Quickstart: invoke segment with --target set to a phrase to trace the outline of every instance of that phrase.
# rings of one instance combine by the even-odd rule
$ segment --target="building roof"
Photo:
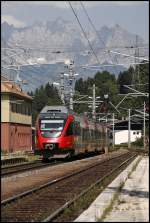
[[[1,76],[1,93],[15,94],[16,96],[20,96],[27,99],[32,100],[34,99],[26,93],[22,91],[22,90],[18,85],[13,82],[10,81],[10,80],[3,76]]]
[[[114,130],[128,130],[128,120],[124,120],[126,121],[121,121],[114,124]],[[139,122],[140,123],[135,123],[132,119],[131,124],[131,130],[141,130],[143,125],[142,121],[141,123]],[[112,130],[112,125],[111,128]]]

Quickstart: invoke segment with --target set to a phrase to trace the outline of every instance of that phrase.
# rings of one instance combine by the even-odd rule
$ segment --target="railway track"
[[[129,149],[127,147],[127,150],[134,152],[140,155],[149,155],[149,149],[147,149],[135,148]]]
[[[2,178],[14,175],[15,174],[22,173],[26,171],[32,170],[45,167],[47,166],[57,164],[55,163],[57,162],[53,161],[49,163],[42,163],[39,159],[39,161],[21,164],[13,166],[5,167],[4,166],[1,170],[1,174]]]
[[[4,167],[1,168],[1,176],[2,178],[14,175],[15,174],[22,173],[29,170],[32,170],[48,166],[56,164],[59,164],[63,162],[70,162],[74,160],[84,159],[88,157],[91,157],[97,154],[94,153],[92,154],[85,155],[75,156],[69,159],[57,159],[59,160],[55,159],[49,160],[49,162],[47,163],[42,163],[42,161],[40,160],[35,161],[26,163],[19,164],[10,166]]]
[[[1,216],[2,222],[25,222],[23,221],[29,222],[46,221],[44,222],[51,221],[57,221],[57,216],[67,207],[84,194],[90,189],[94,186],[99,183],[107,177],[109,176],[115,171],[130,162],[135,158],[136,154],[127,153],[118,156],[90,166],[84,169],[54,180],[41,186],[25,192],[16,196],[10,198],[1,202]]]

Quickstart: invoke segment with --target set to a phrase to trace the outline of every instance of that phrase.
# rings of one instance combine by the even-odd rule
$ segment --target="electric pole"
[[[128,111],[128,147],[129,149],[131,144],[130,133],[131,129],[130,116],[130,108]]]
[[[69,89],[70,93],[69,91],[70,95],[70,109],[73,110],[73,81],[74,77],[73,72],[73,66],[74,62],[72,61],[71,60],[68,66],[69,70]]]
[[[92,111],[93,120],[96,120],[96,117],[95,113],[96,109],[95,96],[95,84],[93,84],[93,98]]]
[[[114,127],[114,112],[113,114],[113,148],[114,150],[115,140]]]
[[[144,150],[145,148],[145,100],[144,103],[144,113],[143,126],[143,140]]]
[[[135,51],[135,68],[137,67],[137,73],[138,83],[140,83],[139,70],[139,64],[136,64],[137,63],[139,63],[139,59],[137,59],[137,56],[139,58],[139,54],[138,41],[138,37],[136,34],[136,44],[135,48],[136,46]],[[136,74],[134,74],[134,82],[135,82],[136,78],[135,79]],[[132,83],[134,84],[136,83],[134,83]],[[136,69],[135,70],[136,72]]]
[[[99,100],[100,96],[97,96],[96,98],[95,87],[96,89],[95,84],[93,84],[93,90],[92,103],[92,116],[94,121],[96,121],[96,111],[97,103],[101,102],[102,101],[97,101],[98,98]],[[90,96],[89,98],[91,98]]]
[[[66,62],[65,60],[65,65],[66,63],[68,70],[69,68],[69,74],[65,74],[63,75],[68,76],[69,82],[69,106],[72,111],[73,109],[73,102],[74,104],[73,99],[73,81],[75,80],[75,76],[79,75],[77,74],[75,74],[73,69],[74,61],[72,60],[67,60]]]
[[[64,104],[65,104],[64,97],[64,73],[61,73],[60,76],[60,87],[61,99],[63,103]]]
[[[107,115],[106,117],[106,128],[105,141],[105,152],[107,155],[108,151],[108,143],[109,145],[108,140],[108,131],[107,124],[108,120],[107,119]]]

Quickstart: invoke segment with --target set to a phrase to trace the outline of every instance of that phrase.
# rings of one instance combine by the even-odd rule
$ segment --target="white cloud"
[[[2,24],[5,20],[9,25],[14,25],[16,28],[25,27],[26,25],[27,24],[19,20],[17,20],[14,16],[8,15],[3,15],[1,18]]]
[[[109,1],[107,2],[111,5],[112,4],[120,6],[136,6],[141,5],[147,3],[147,1],[113,1],[115,2],[111,1],[113,2]]]
[[[21,6],[21,5],[25,6],[29,5],[42,6],[46,6],[60,8],[64,9],[69,8],[70,8],[69,3],[66,1],[3,1],[2,4],[2,8],[3,6],[6,7]],[[83,1],[83,4],[87,7],[89,8],[92,7],[104,5],[109,6],[136,6],[149,3],[147,2],[149,1]],[[71,1],[71,4],[75,7],[80,8],[81,6],[79,1]]]
[[[17,6],[15,7],[20,6],[30,6],[28,5],[37,6],[47,6],[54,7],[63,8],[67,8],[68,4],[66,1],[3,1],[2,3],[2,7],[12,7]]]

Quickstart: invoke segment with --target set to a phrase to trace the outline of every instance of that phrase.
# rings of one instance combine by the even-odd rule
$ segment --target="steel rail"
[[[10,176],[14,174],[16,174],[24,172],[31,170],[42,168],[47,167],[52,165],[56,165],[60,163],[61,162],[44,163],[46,164],[39,162],[30,162],[32,163],[28,163],[14,166],[10,167],[3,168],[1,174],[2,178],[4,178]],[[16,169],[17,170],[13,170],[11,171],[11,169],[14,169],[12,168],[17,168]],[[7,172],[6,173],[5,170],[7,171],[9,169],[10,169],[10,171]],[[21,169],[17,169],[18,167],[19,168],[20,167]],[[31,166],[32,165],[34,166]]]
[[[91,165],[88,167],[78,171],[74,172],[70,174],[68,174],[62,177],[60,177],[51,181],[41,185],[37,187],[26,191],[22,193],[16,195],[4,200],[1,202],[1,206],[3,206],[7,204],[15,201],[25,196],[29,195],[38,191],[52,185],[69,178],[73,176],[77,175],[83,172],[93,168],[94,167],[102,164],[103,163],[107,162],[108,160],[112,160],[122,156],[126,154],[129,154],[129,152],[125,152],[127,153],[124,153],[115,157],[111,158],[109,158],[98,163],[93,165]]]
[[[1,170],[4,170],[14,168],[18,166],[22,166],[25,165],[39,162],[41,160],[37,160],[35,161],[27,162],[27,161],[23,163],[19,163],[12,165],[6,165],[5,167],[5,165],[1,167]]]

